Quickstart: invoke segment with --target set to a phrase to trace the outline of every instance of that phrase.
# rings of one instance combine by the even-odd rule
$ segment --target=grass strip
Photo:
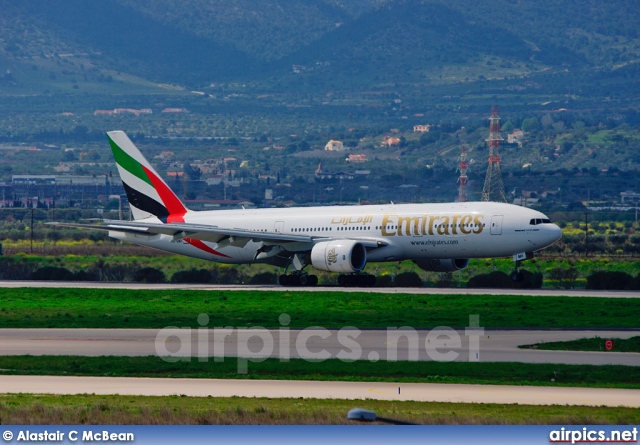
[[[631,425],[640,424],[640,410],[629,408],[590,407],[580,406],[537,406],[513,404],[485,404],[378,401],[374,400],[356,401],[321,399],[211,398],[171,396],[163,397],[134,396],[69,395],[2,394],[0,398],[0,418],[3,424],[23,425],[27,424],[100,425],[124,424],[129,425],[178,424],[195,425],[220,424],[353,424],[346,420],[346,414],[350,408],[359,407],[375,410],[378,415],[423,424],[534,424],[559,425],[604,424]]]
[[[624,298],[587,298],[524,296],[392,294],[359,292],[291,292],[167,290],[86,289],[56,289],[18,288],[14,289],[0,289],[0,325],[4,328],[162,328],[168,326],[200,328],[196,318],[203,313],[210,315],[210,326],[261,326],[269,328],[279,328],[279,316],[285,312],[291,316],[290,328],[304,328],[310,326],[376,328],[411,326],[416,328],[441,326],[462,327],[468,326],[470,314],[480,315],[480,326],[489,328],[639,328],[640,299]]]
[[[212,357],[208,362],[200,362],[195,359],[171,363],[157,356],[135,357],[107,356],[93,357],[63,356],[0,356],[0,374],[135,377],[253,379],[306,380],[373,382],[400,382],[515,385],[640,388],[640,367],[609,365],[604,366],[512,363],[446,362],[414,362],[404,361],[394,362],[380,361],[375,363],[367,361],[345,362],[335,359],[318,362],[296,359],[285,362],[272,358],[259,362],[248,362],[248,374],[238,374],[238,363],[236,358],[225,358],[224,362],[214,362]]]
[[[612,352],[640,352],[640,336],[636,336],[628,339],[622,339],[618,338],[610,339],[606,339],[598,337],[590,338],[586,338],[569,341],[561,341],[518,346],[522,348],[552,350],[583,351],[606,351],[605,341],[612,340],[613,344]]]

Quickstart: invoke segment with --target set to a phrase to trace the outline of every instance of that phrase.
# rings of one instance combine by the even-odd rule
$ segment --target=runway
[[[639,331],[631,331],[487,330],[479,334],[462,330],[369,330],[345,329],[339,330],[312,329],[298,330],[234,329],[227,331],[211,328],[200,329],[0,329],[0,355],[12,355],[145,356],[156,355],[170,357],[239,357],[259,358],[264,357],[318,359],[338,358],[356,360],[417,360],[505,362],[640,366],[640,353],[564,351],[551,351],[536,349],[518,349],[519,345],[571,340],[588,337],[615,338],[628,338],[639,335]],[[474,337],[479,347],[474,347]]]
[[[516,386],[432,384],[405,383],[401,384],[383,383],[296,381],[145,378],[73,377],[41,376],[18,376],[2,375],[0,379],[0,393],[71,394],[112,394],[158,396],[181,395],[203,397],[235,397],[300,398],[405,401],[514,404],[537,405],[571,405],[640,407],[640,390],[596,388],[544,387]]]
[[[640,291],[602,291],[578,289],[478,289],[456,288],[409,288],[385,287],[367,288],[328,286],[306,287],[285,287],[277,285],[218,285],[196,284],[161,284],[122,282],[67,282],[45,281],[0,281],[0,288],[72,288],[105,289],[188,290],[217,291],[266,291],[343,292],[360,292],[394,294],[394,293],[411,294],[482,295],[511,295],[534,296],[556,296],[610,298],[640,298]]]
[[[284,328],[273,330],[247,329],[228,332],[216,331],[213,325],[197,329],[0,329],[0,355],[148,356],[153,355],[200,358],[225,356],[228,361],[243,357],[258,359],[262,357],[317,359],[344,358],[360,360],[440,360],[444,357],[457,361],[505,362],[640,366],[640,353],[549,351],[533,349],[518,349],[518,345],[570,340],[587,337],[626,338],[638,335],[638,331],[489,330],[469,332],[462,330],[333,330],[313,329],[297,330]],[[211,396],[216,397],[322,398],[432,401],[437,402],[545,404],[640,407],[640,390],[556,387],[531,387],[488,385],[408,384],[343,382],[185,379],[35,376],[0,375],[0,393],[98,394]],[[230,286],[121,283],[87,283],[0,281],[0,288],[46,287],[55,288],[164,289],[214,290],[311,291],[393,293],[556,296],[617,298],[640,298],[639,292],[609,292],[570,290],[441,289],[427,288],[377,288],[369,289],[326,287],[289,289],[278,286]]]

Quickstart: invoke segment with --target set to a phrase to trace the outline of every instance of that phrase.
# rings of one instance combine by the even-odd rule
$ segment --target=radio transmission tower
[[[481,201],[490,201],[507,202],[501,171],[501,161],[499,151],[499,144],[503,139],[500,135],[499,131],[500,125],[500,118],[498,115],[498,106],[492,107],[492,113],[490,119],[490,131],[489,138],[485,141],[489,142],[489,152],[488,167],[483,189]]]
[[[460,172],[459,181],[459,189],[458,202],[468,202],[467,183],[467,175],[468,163],[466,159],[466,148],[462,145],[461,153],[459,158],[458,171]]]

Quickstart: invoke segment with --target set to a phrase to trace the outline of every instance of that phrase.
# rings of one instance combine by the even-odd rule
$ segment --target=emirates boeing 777
[[[561,230],[542,213],[528,208],[503,203],[485,202],[344,206],[196,211],[189,210],[169,187],[123,131],[112,131],[107,134],[133,216],[133,221],[109,220],[99,225],[62,223],[52,223],[61,226],[107,230],[110,237],[161,250],[216,262],[233,264],[264,263],[286,268],[279,278],[280,285],[317,285],[317,276],[307,273],[306,268],[310,265],[317,270],[339,273],[339,285],[373,285],[376,278],[363,272],[367,263],[412,260],[425,271],[450,272],[464,269],[471,258],[514,257],[516,269],[511,278],[521,280],[520,266],[522,261],[532,257],[534,252],[549,246],[561,238]]]

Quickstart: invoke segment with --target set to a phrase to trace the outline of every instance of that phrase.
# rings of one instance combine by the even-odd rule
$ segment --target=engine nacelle
[[[315,269],[331,272],[346,273],[351,273],[359,271],[363,269],[366,263],[366,249],[363,244],[353,240],[333,240],[335,241],[322,242],[315,245],[311,252],[311,263]]]
[[[430,260],[414,260],[415,264],[422,269],[426,271],[437,272],[453,272],[459,270],[465,269],[468,265],[470,259],[432,259]]]

